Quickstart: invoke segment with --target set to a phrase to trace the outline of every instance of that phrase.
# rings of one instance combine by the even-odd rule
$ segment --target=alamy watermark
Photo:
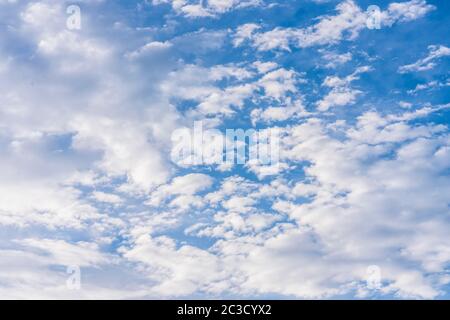
[[[379,266],[375,265],[369,265],[366,270],[367,276],[366,282],[368,289],[373,290],[379,290],[381,287],[381,269]]]
[[[68,266],[66,270],[66,273],[70,275],[69,276],[66,281],[66,285],[69,290],[80,290],[81,288],[81,270],[79,266],[73,265],[75,266]]]
[[[199,165],[223,165],[244,164],[248,163],[259,165],[276,166],[279,162],[280,138],[280,133],[278,128],[270,128],[258,130],[252,129],[226,129],[225,134],[217,129],[204,129],[204,125],[202,121],[196,121],[193,128],[181,128],[174,131],[171,136],[172,144],[172,148],[171,155],[172,161],[180,165],[188,166]]]
[[[66,26],[68,30],[81,30],[82,25],[81,18],[81,8],[77,5],[71,5],[67,7],[66,12],[69,15],[66,20]]]
[[[381,19],[382,15],[381,10],[377,5],[370,5],[367,10],[366,12],[367,16],[366,24],[367,28],[372,30],[375,29],[381,29]]]

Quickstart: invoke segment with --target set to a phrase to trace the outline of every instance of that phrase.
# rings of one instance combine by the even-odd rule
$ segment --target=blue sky
[[[449,297],[450,228],[449,43],[448,36],[450,5],[447,1],[304,0],[292,1],[251,0],[41,1],[0,0],[0,271],[0,298],[164,299],[177,298],[396,299],[445,299]],[[192,129],[200,120],[208,129],[280,130],[279,164],[276,168],[251,162],[241,165],[182,165],[171,157],[173,133],[182,128]],[[80,8],[81,28],[70,28],[67,23],[74,13],[65,11],[71,4]],[[368,6],[377,5],[379,28],[368,28]],[[79,270],[80,288],[67,285],[73,278],[67,268]]]

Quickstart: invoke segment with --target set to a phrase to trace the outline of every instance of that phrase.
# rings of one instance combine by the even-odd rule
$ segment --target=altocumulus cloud
[[[450,11],[449,4],[438,1],[380,1],[380,30],[367,29],[367,12],[361,1],[213,1],[163,0],[123,2],[79,1],[82,23],[79,30],[66,28],[68,1],[45,0],[41,1],[0,1],[0,175],[0,296],[4,298],[108,298],[205,297],[386,298],[448,298],[450,250],[450,176],[450,153],[448,83],[448,44],[445,26]],[[171,160],[171,133],[182,127],[192,128],[198,120],[207,128],[279,129],[280,135],[278,170],[251,162],[244,165],[179,165]],[[81,289],[72,291],[66,284],[71,266],[80,268]],[[368,267],[377,266],[380,278],[376,288],[367,285]]]

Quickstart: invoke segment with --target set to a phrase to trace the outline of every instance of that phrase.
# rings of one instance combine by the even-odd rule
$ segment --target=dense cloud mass
[[[0,255],[0,298],[261,298],[449,298],[450,224],[449,46],[447,32],[450,7],[444,0],[379,1],[378,28],[369,28],[366,2],[354,0],[328,1],[210,0],[77,1],[80,25],[71,25],[78,12],[68,9],[73,3],[56,0],[0,0]],[[251,161],[244,164],[207,162],[174,162],[173,132],[190,132],[200,121],[205,129],[225,134],[226,129],[260,130],[261,136],[275,128],[279,134],[277,162],[269,165]],[[211,155],[218,140],[201,141],[202,152]],[[72,288],[69,283],[72,272],[79,273],[80,287]],[[370,285],[374,269],[378,278],[374,287]]]

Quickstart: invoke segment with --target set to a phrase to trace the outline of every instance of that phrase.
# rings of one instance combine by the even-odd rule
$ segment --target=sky
[[[0,0],[0,298],[13,299],[269,299],[450,299],[450,80],[449,1],[426,0],[212,0],[76,1],[44,0],[38,1]],[[279,132],[278,163],[181,163],[173,158],[174,132],[193,129],[196,123],[225,134],[227,129],[254,129],[260,132],[275,129]]]

